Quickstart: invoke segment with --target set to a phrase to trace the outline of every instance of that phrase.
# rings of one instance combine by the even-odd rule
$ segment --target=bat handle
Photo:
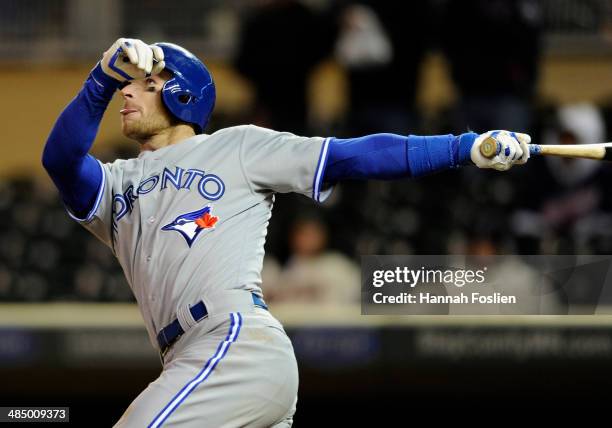
[[[488,137],[480,144],[480,152],[484,157],[489,159],[492,158],[501,152],[502,148],[501,143],[492,137]],[[529,144],[530,155],[536,155],[540,154],[541,150],[540,146],[537,144]]]

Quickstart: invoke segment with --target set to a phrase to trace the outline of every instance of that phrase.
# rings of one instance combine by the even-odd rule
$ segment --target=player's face
[[[120,90],[124,100],[123,108],[120,111],[122,122],[122,133],[129,138],[143,142],[175,125],[175,121],[162,103],[161,92],[163,85],[171,76],[168,72],[164,71],[158,75],[154,75],[143,79],[137,79],[127,82]]]

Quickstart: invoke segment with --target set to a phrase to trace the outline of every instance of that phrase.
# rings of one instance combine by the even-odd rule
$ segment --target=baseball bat
[[[612,141],[607,143],[591,144],[576,144],[554,145],[549,145],[529,144],[530,155],[541,155],[556,156],[574,158],[579,158],[612,161]],[[487,158],[491,158],[500,153],[501,149],[501,144],[492,137],[487,137],[480,146],[480,151],[483,156]]]

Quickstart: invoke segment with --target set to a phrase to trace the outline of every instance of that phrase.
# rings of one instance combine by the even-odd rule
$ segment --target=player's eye
[[[150,78],[146,80],[147,87],[146,90],[150,92],[155,92],[156,90],[156,82],[152,79]]]

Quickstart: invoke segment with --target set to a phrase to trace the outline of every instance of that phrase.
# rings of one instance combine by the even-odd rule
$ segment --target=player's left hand
[[[514,164],[522,164],[526,163],[530,156],[530,152],[528,144],[531,142],[531,138],[528,134],[518,133],[502,130],[490,131],[478,136],[471,147],[470,154],[472,162],[480,168],[492,168],[501,171],[509,170]],[[480,145],[489,137],[493,138],[498,142],[501,147],[500,153],[489,159],[483,156],[480,151]]]
[[[116,80],[121,81],[143,78],[152,74],[157,74],[162,71],[165,66],[163,50],[159,46],[153,45],[149,45],[138,39],[119,38],[104,54],[100,62],[103,71],[108,75]]]

